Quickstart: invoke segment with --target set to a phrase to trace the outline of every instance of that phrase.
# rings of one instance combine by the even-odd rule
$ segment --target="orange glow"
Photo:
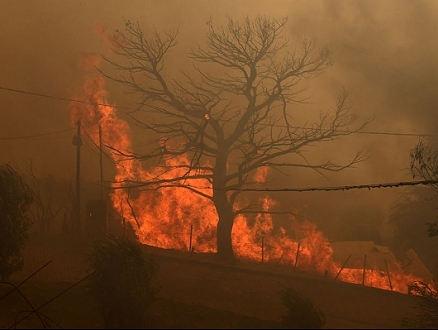
[[[267,177],[269,170],[268,166],[262,166],[258,168],[257,169],[254,178],[255,182],[260,183],[264,183]]]
[[[365,269],[365,276],[363,269],[354,269],[346,268],[342,270],[339,276],[340,280],[347,282],[359,284],[363,284],[367,286],[378,288],[385,290],[391,290],[403,293],[408,293],[408,285],[409,285],[420,279],[412,275],[405,274],[398,263],[391,264],[392,271],[388,274],[384,271],[376,269]]]
[[[364,273],[363,269],[343,268],[333,260],[333,250],[324,234],[317,229],[316,225],[307,220],[303,222],[290,215],[290,228],[275,228],[273,218],[269,212],[278,202],[265,195],[258,200],[264,212],[256,214],[251,224],[247,216],[240,214],[236,217],[232,233],[233,248],[238,259],[283,265],[345,281],[390,290],[407,293],[407,286],[420,279],[405,273],[398,263],[390,266],[390,285],[387,273],[368,266]],[[145,186],[143,190],[139,189],[120,188],[121,184],[115,183],[110,196],[114,209],[120,214],[120,221],[125,220],[131,225],[141,243],[162,248],[203,253],[216,252],[216,227],[218,218],[214,205],[210,200],[183,187],[168,187],[157,189],[157,186]],[[182,174],[186,170],[177,166],[190,163],[183,157],[166,160],[165,166],[145,170],[139,161],[125,155],[132,151],[132,131],[127,123],[118,118],[115,107],[102,105],[108,103],[108,95],[104,88],[104,79],[98,75],[86,79],[84,86],[84,100],[91,104],[76,103],[72,102],[70,106],[73,125],[80,118],[84,130],[88,132],[97,132],[100,124],[104,143],[112,147],[111,154],[116,164],[115,182],[125,182],[140,183],[156,178],[171,178]],[[210,184],[205,180],[189,180],[179,184],[202,187],[204,194],[211,196]],[[269,168],[265,166],[260,168],[255,175],[254,180],[260,183],[265,181]],[[91,135],[97,145],[97,135]]]

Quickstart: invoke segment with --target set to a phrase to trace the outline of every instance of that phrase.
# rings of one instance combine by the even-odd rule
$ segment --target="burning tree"
[[[158,142],[157,147],[140,154],[127,150],[113,149],[119,156],[146,162],[157,161],[162,168],[146,179],[135,179],[125,178],[117,182],[116,188],[129,189],[136,187],[147,187],[153,189],[177,187],[194,192],[213,203],[218,216],[217,229],[217,255],[233,259],[232,231],[236,215],[253,211],[258,206],[241,203],[243,190],[261,182],[256,175],[271,169],[300,167],[318,171],[340,171],[365,160],[364,154],[359,150],[348,163],[341,164],[330,161],[319,163],[310,163],[304,153],[304,147],[352,134],[360,130],[367,124],[368,120],[359,123],[347,105],[347,93],[343,92],[337,99],[334,110],[321,113],[312,125],[303,125],[296,121],[293,105],[303,102],[298,85],[303,80],[317,77],[331,64],[329,48],[323,47],[319,48],[314,40],[306,40],[302,42],[299,54],[289,51],[289,41],[283,36],[288,18],[274,19],[259,16],[253,20],[247,18],[241,23],[229,17],[226,27],[217,28],[209,20],[205,44],[191,51],[188,57],[196,63],[193,67],[194,76],[183,72],[184,83],[170,78],[166,75],[164,61],[177,44],[178,31],[159,34],[156,30],[149,39],[138,23],[126,22],[124,31],[117,31],[110,37],[114,58],[102,55],[105,62],[121,73],[117,75],[98,69],[104,76],[126,87],[140,98],[138,110],[130,115],[137,125],[148,131],[152,141]]]

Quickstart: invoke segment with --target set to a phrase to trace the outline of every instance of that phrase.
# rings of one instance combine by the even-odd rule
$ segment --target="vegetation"
[[[410,157],[411,162],[410,167],[411,172],[414,179],[418,176],[427,181],[430,188],[434,196],[430,196],[425,195],[424,190],[417,189],[414,197],[411,196],[409,203],[400,204],[396,212],[391,218],[391,222],[396,223],[397,227],[395,234],[395,240],[403,239],[414,245],[417,241],[418,248],[425,247],[424,239],[425,231],[421,229],[422,234],[418,235],[418,220],[427,226],[427,232],[429,237],[433,237],[438,236],[438,221],[431,222],[430,219],[436,217],[436,207],[427,202],[438,196],[438,151],[431,145],[422,138],[411,152]],[[413,318],[403,318],[400,323],[403,328],[417,329],[432,328],[438,328],[438,298],[437,293],[434,288],[430,288],[426,284],[418,282],[409,286],[409,292],[418,295],[421,299],[416,308],[420,310],[419,314]],[[430,249],[433,260],[436,260],[436,255],[432,252],[436,249]],[[424,211],[429,209],[429,213]],[[404,245],[399,242],[398,245]]]
[[[436,274],[436,252],[438,248],[438,241],[434,239],[427,239],[427,223],[438,216],[433,190],[426,187],[412,187],[401,197],[399,203],[395,205],[389,218],[389,223],[394,226],[393,236],[389,245],[391,249],[398,259],[402,261],[406,261],[406,253],[409,249],[413,249],[433,274]]]
[[[17,292],[7,295],[4,299],[0,299],[0,329],[104,329],[105,325],[101,317],[94,308],[94,302],[92,298],[87,292],[83,283],[77,285],[66,291],[72,284],[64,282],[28,281],[21,287],[25,292],[25,296],[37,308],[47,303],[48,298],[60,296],[37,311],[41,319],[37,317],[37,313],[33,313],[26,301]],[[229,311],[198,305],[192,305],[170,299],[157,299],[146,312],[147,328],[152,329],[270,329],[281,328],[280,322],[263,320],[254,317],[250,317]],[[0,285],[0,294],[3,298],[5,292],[10,291],[10,286]]]
[[[291,329],[321,329],[326,322],[326,316],[322,311],[314,307],[311,301],[305,298],[290,286],[282,288],[281,297],[283,305],[287,308],[288,312],[282,319],[283,327]]]
[[[438,297],[436,291],[425,284],[421,282],[416,282],[409,287],[409,292],[414,294],[419,295],[421,300],[415,308],[419,309],[420,313],[416,317],[412,318],[403,318],[400,323],[402,328],[417,329],[434,329],[438,328]]]
[[[97,306],[98,311],[104,321],[106,328],[141,328],[146,326],[145,312],[154,300],[159,289],[150,285],[159,270],[159,264],[152,259],[146,259],[141,249],[140,244],[125,238],[108,237],[95,242],[93,247],[87,255],[93,272],[87,281],[87,287]]]
[[[438,151],[432,145],[427,143],[424,139],[421,139],[415,148],[411,152],[410,156],[411,162],[411,166],[410,166],[413,177],[419,176],[425,180],[430,181],[429,186],[438,196]],[[427,222],[428,228],[428,233],[429,237],[433,237],[438,235],[438,221],[433,222]]]
[[[30,158],[24,161],[24,167],[20,171],[23,175],[32,192],[33,202],[29,212],[33,224],[32,228],[40,236],[48,235],[60,232],[62,223],[60,219],[65,218],[72,212],[69,210],[70,204],[74,203],[74,195],[73,190],[69,190],[68,181],[64,181],[53,175],[42,170],[37,169]]]
[[[27,214],[30,206],[33,201],[32,192],[19,173],[8,163],[0,165],[0,276],[1,280],[8,279],[13,272],[21,270],[24,264],[24,259],[21,254],[20,250],[28,237],[28,231],[31,221]]]
[[[303,88],[300,84],[303,80],[315,78],[331,65],[329,48],[318,47],[314,40],[303,40],[299,51],[293,50],[284,35],[287,19],[273,19],[260,15],[253,20],[247,18],[240,23],[229,17],[225,27],[217,28],[208,20],[205,47],[199,46],[188,55],[188,59],[195,61],[192,74],[183,73],[184,82],[180,82],[166,74],[164,62],[177,44],[177,32],[160,33],[156,32],[149,36],[138,24],[126,21],[124,32],[119,30],[111,37],[114,58],[102,57],[118,74],[100,71],[106,77],[127,87],[129,91],[139,96],[139,110],[130,114],[137,125],[150,132],[144,136],[152,137],[150,143],[156,147],[139,155],[127,150],[115,150],[120,154],[140,161],[157,163],[162,171],[148,180],[139,178],[133,183],[129,177],[119,183],[119,187],[129,188],[147,185],[151,188],[168,187],[178,187],[195,192],[212,201],[217,211],[217,255],[228,258],[234,258],[231,235],[235,217],[240,213],[260,211],[260,206],[243,204],[243,188],[250,188],[261,183],[254,178],[258,170],[274,169],[285,176],[284,169],[303,168],[319,172],[328,171],[340,171],[353,166],[367,157],[359,151],[343,164],[338,164],[330,160],[320,162],[312,161],[305,156],[305,148],[352,134],[362,129],[368,122],[357,123],[357,119],[351,112],[347,102],[347,92],[341,93],[332,109],[312,117],[304,111],[299,115],[299,105],[306,97],[300,96]],[[203,188],[207,185],[212,188],[210,194]]]
[[[401,327],[408,329],[434,329],[438,328],[438,300],[428,297],[422,297],[420,303],[415,307],[421,311],[415,318],[405,318],[401,320]]]

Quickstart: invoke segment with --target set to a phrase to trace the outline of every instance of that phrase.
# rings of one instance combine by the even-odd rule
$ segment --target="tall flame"
[[[340,267],[333,259],[333,250],[327,238],[309,221],[298,221],[294,216],[290,216],[290,228],[275,228],[273,218],[269,212],[278,202],[265,195],[258,200],[264,211],[256,215],[253,224],[249,224],[248,218],[241,214],[236,217],[232,233],[232,242],[236,256],[241,259],[291,266],[310,272],[337,278],[343,281],[371,286],[383,289],[407,293],[409,285],[420,278],[404,273],[399,264],[391,265],[391,272],[387,273],[377,269],[360,269]],[[123,188],[118,184],[114,184],[110,197],[114,209],[120,214],[120,218],[130,223],[141,243],[162,248],[205,253],[216,251],[216,228],[218,217],[213,202],[183,187],[176,188],[144,189],[131,194],[129,188]],[[108,105],[108,94],[104,88],[104,79],[100,76],[91,76],[84,82],[84,103],[72,102],[70,107],[73,124],[80,118],[86,131],[97,131],[100,125],[102,129],[102,138],[112,149],[111,153],[116,165],[115,182],[135,181],[140,182],[163,175],[163,170],[159,168],[144,170],[136,158],[128,157],[123,153],[132,151],[132,132],[128,124],[117,117],[115,105]],[[179,174],[181,169],[173,165],[188,163],[187,159],[181,157],[166,161],[169,178]],[[264,182],[268,173],[268,167],[261,167],[254,177],[254,182]],[[211,191],[206,188],[205,193],[211,196]],[[98,143],[97,138],[92,135],[94,142]]]

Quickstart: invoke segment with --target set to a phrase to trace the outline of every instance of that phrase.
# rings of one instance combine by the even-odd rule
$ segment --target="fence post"
[[[367,255],[365,255],[364,258],[363,274],[363,278],[362,285],[365,285],[365,275],[366,265],[366,261]]]
[[[391,280],[390,275],[388,268],[387,262],[385,258],[384,262],[385,261],[386,270],[389,282],[390,290],[393,291]]]
[[[295,261],[294,268],[296,268],[299,254],[300,247],[300,243],[298,242],[297,250],[296,255]]]
[[[189,252],[192,253],[192,238],[193,226],[191,223],[190,227],[190,231],[189,246]]]
[[[262,265],[264,262],[264,236],[262,236],[262,247],[261,245],[262,251]]]
[[[351,254],[350,254],[342,266],[337,274],[334,279],[338,279],[337,278],[346,265],[351,256]]]

